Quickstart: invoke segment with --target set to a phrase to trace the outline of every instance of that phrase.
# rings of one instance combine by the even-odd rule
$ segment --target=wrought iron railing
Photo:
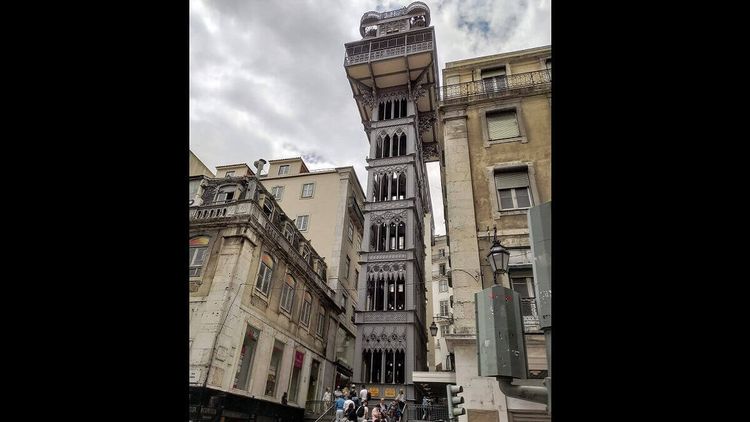
[[[405,410],[405,417],[411,421],[417,420],[426,421],[448,421],[448,410],[447,405],[432,405],[410,404]]]
[[[441,103],[448,104],[455,103],[475,99],[516,95],[522,92],[528,91],[545,90],[551,88],[551,68],[542,70],[490,78],[478,81],[474,81],[442,86],[438,88],[439,95]]]
[[[359,63],[364,63],[371,61],[407,54],[411,54],[426,51],[431,51],[433,47],[433,41],[426,41],[418,43],[405,45],[389,48],[353,55],[346,55],[344,63],[346,65],[351,65]]]
[[[521,309],[525,331],[534,330],[538,330],[540,329],[538,313],[537,310],[536,299],[532,297],[528,298],[521,298]]]

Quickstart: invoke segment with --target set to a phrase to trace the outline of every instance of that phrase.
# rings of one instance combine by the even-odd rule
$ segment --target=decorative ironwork
[[[346,66],[371,61],[397,56],[427,51],[431,51],[433,48],[433,41],[427,41],[415,44],[379,50],[345,57],[344,63]]]
[[[419,117],[418,126],[420,134],[428,130],[432,127],[434,123],[437,119],[434,111],[430,111],[432,112],[420,113]]]
[[[423,144],[423,161],[439,161],[439,150],[437,141],[431,143]]]
[[[441,103],[447,104],[461,102],[475,99],[499,97],[541,92],[551,89],[551,68],[542,70],[498,77],[479,81],[475,81],[443,86],[438,88]]]
[[[539,316],[537,310],[536,301],[534,297],[530,297],[528,298],[521,298],[521,311],[523,319],[524,331],[536,331],[540,330]]]
[[[367,91],[364,91],[361,95],[356,98],[360,100],[361,104],[367,107],[371,110],[374,108],[377,102],[375,95]]]

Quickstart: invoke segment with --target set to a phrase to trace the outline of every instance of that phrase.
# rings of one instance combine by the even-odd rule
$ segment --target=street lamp
[[[487,257],[493,271],[493,278],[496,285],[497,283],[495,277],[494,279],[496,273],[507,273],[510,253],[503,247],[497,239],[497,229],[495,226],[494,230],[493,243],[491,248]]]

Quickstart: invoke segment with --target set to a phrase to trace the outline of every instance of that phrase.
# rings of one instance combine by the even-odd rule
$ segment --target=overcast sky
[[[359,21],[364,12],[394,10],[409,5],[411,1],[318,0],[314,1],[292,0],[263,1],[251,0],[190,0],[190,149],[214,172],[216,166],[246,162],[250,165],[260,157],[267,160],[302,156],[310,169],[354,166],[364,188],[368,179],[365,168],[368,144],[343,66],[344,43],[361,39]],[[551,44],[550,0],[448,0],[443,1],[424,1],[431,9],[431,25],[435,27],[439,69],[443,70],[445,62],[547,45]],[[428,167],[435,222],[436,234],[445,234],[438,165],[431,163]]]

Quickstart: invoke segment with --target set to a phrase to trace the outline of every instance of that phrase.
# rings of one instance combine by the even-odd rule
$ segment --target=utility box
[[[551,238],[551,201],[540,205],[530,208],[528,212],[528,225],[530,232],[531,249],[533,257],[533,271],[535,291],[540,326],[542,329],[547,328],[551,328],[552,324],[551,299],[551,251],[552,247]]]
[[[475,294],[478,363],[480,376],[500,376],[527,379],[527,362],[520,299],[520,295],[516,292],[499,285],[495,285]]]

